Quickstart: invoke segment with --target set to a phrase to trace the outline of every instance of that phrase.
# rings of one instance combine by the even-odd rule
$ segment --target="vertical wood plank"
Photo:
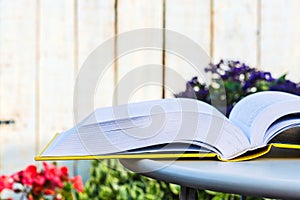
[[[170,30],[175,31],[186,36],[192,40],[200,46],[208,55],[210,51],[210,0],[188,0],[183,3],[179,0],[166,0],[166,28]],[[182,82],[177,83],[178,88],[170,88],[170,90],[166,92],[166,97],[174,97],[174,93],[177,93],[185,90],[185,86],[186,82],[195,76],[201,76],[195,68],[189,63],[178,56],[174,54],[170,53],[166,53],[166,67],[172,69],[182,77]],[[171,74],[166,73],[166,85],[169,85],[174,79]],[[206,67],[205,65],[200,67]]]
[[[122,0],[118,2],[118,32],[120,33],[136,29],[143,28],[162,28],[162,0],[154,0],[150,1],[144,0]],[[161,65],[162,57],[162,50],[149,50],[141,49],[134,52],[129,53],[118,59],[117,64],[117,74],[118,78],[117,82],[120,83],[124,78],[132,75],[136,69],[145,65]],[[138,85],[141,86],[135,89],[137,90],[131,91],[128,98],[122,95],[118,94],[117,101],[119,104],[137,101],[154,99],[161,98],[162,90],[162,78],[158,84],[153,84],[149,83],[144,85]],[[162,71],[160,72],[152,72],[146,73],[141,76],[137,77],[131,77],[132,81],[141,82],[147,77],[162,77]],[[145,40],[149,40],[152,38],[145,38]]]
[[[218,61],[221,59],[228,59],[239,60],[245,62],[251,66],[256,67],[257,63],[257,1],[249,0],[243,0],[239,1],[231,0],[214,0],[214,57],[214,61]]]
[[[87,1],[83,0],[79,0],[78,5],[78,30],[79,58],[78,62],[79,68],[83,65],[85,60],[88,58],[89,54],[93,52],[97,47],[107,40],[114,36],[114,1],[109,0],[101,1],[95,0]],[[113,99],[112,95],[114,87],[114,70],[112,65],[104,76],[99,78],[99,82],[96,90],[94,103],[95,103],[94,107],[107,106],[111,106]],[[112,56],[114,52],[112,50],[111,54]]]
[[[261,11],[261,67],[263,70],[270,71],[277,77],[284,74],[284,73],[288,73],[287,78],[291,79],[294,81],[299,82],[300,80],[299,62],[300,50],[300,14],[299,10],[300,6],[300,2],[296,0],[291,0],[287,1],[281,0],[268,1],[262,0]]]
[[[39,101],[39,118],[40,128],[39,132],[40,136],[40,148],[44,147],[55,133],[68,129],[73,126],[73,98],[74,76],[74,37],[73,22],[74,16],[73,1],[69,0],[65,1],[55,0],[54,1],[40,0],[40,49],[39,92],[40,96]]]
[[[29,164],[34,162],[35,150],[35,77],[35,62],[36,58],[35,39],[35,14],[36,6],[35,1],[26,0],[14,1],[5,0],[0,2],[0,119],[15,119],[15,125],[5,126],[0,126],[0,174],[9,174],[22,169]]]

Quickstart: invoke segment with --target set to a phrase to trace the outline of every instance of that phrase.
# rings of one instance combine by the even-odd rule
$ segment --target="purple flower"
[[[295,94],[300,96],[300,83],[295,83],[289,80],[286,80],[286,75],[276,78],[272,77],[271,73],[263,71],[258,70],[238,61],[228,61],[220,60],[220,62],[216,64],[210,63],[205,69],[205,73],[209,72],[213,75],[212,84],[224,86],[226,95],[227,109],[221,108],[217,108],[220,110],[226,112],[227,117],[235,104],[235,103],[244,97],[250,94],[258,91],[269,90],[283,91]],[[177,97],[196,98],[205,102],[210,103],[212,99],[221,101],[224,96],[220,90],[212,85],[207,85],[199,83],[198,78],[194,76],[186,85],[186,90],[175,95]]]

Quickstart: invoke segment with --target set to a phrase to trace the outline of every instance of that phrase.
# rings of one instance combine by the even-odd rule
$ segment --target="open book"
[[[117,158],[168,158],[191,157],[210,157],[215,156],[221,160],[240,160],[253,158],[261,155],[269,151],[272,145],[278,147],[300,149],[300,141],[285,141],[278,143],[270,144],[274,138],[281,134],[290,134],[286,130],[300,127],[300,97],[288,93],[265,91],[250,95],[244,98],[236,104],[228,118],[212,106],[203,102],[193,99],[177,98],[163,99],[97,109],[84,120],[70,130],[57,134],[53,138],[43,151],[37,156],[36,160],[94,159]]]

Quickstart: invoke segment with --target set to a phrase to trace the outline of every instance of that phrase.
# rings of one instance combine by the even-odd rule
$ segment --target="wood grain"
[[[300,79],[299,65],[300,47],[299,45],[300,41],[300,14],[299,10],[300,6],[300,2],[296,0],[290,0],[286,1],[282,0],[275,0],[271,2],[269,1],[262,0],[261,11],[261,28],[262,26],[261,35],[261,68],[267,71],[271,71],[274,76],[279,76],[288,73],[288,78],[299,83]]]
[[[15,120],[15,125],[0,126],[0,174],[11,172],[15,172],[21,169],[28,164],[34,162],[35,148],[35,126],[36,122],[35,113],[35,97],[36,93],[35,88],[35,79],[36,75],[35,70],[36,51],[35,46],[36,42],[35,37],[35,10],[36,6],[35,1],[26,0],[18,1],[8,1],[0,1],[0,119],[11,119]]]
[[[88,1],[80,0],[78,3],[78,57],[78,71],[77,76],[81,68],[84,64],[88,57],[95,49],[100,47],[102,43],[114,37],[114,1],[100,1],[96,0]],[[98,82],[94,96],[94,108],[111,105],[113,100],[114,78],[114,70],[113,66],[108,66],[106,71],[99,77]],[[86,106],[83,102],[80,106],[83,108]],[[110,53],[111,57],[113,57],[113,49]],[[90,113],[86,113],[87,116]]]
[[[221,59],[228,59],[239,60],[245,62],[251,66],[256,68],[257,62],[257,1],[249,0],[240,0],[242,1],[228,0],[221,1],[219,0],[215,0],[214,3],[214,58],[215,63]]]
[[[39,132],[40,136],[40,148],[44,147],[55,133],[68,129],[73,126],[73,103],[74,71],[74,29],[73,22],[74,16],[73,1],[67,1],[53,0],[55,1],[40,0],[40,43],[39,86],[39,120],[40,128]]]
[[[155,0],[151,1],[143,0],[121,0],[118,5],[118,31],[120,34],[125,32],[143,28],[162,28],[162,0]],[[155,99],[161,98],[162,91],[162,71],[156,72],[149,71],[138,77],[137,76],[131,77],[132,83],[137,83],[137,87],[124,96],[116,93],[118,104],[137,101]],[[134,74],[138,68],[147,65],[154,65],[161,66],[162,56],[162,50],[150,50],[140,49],[136,51],[128,53],[117,60],[117,74],[118,76],[117,83],[122,84],[122,81]],[[140,84],[145,78],[152,79],[148,77],[153,77],[153,79],[157,79],[157,77],[161,77],[156,83],[147,83],[144,85]],[[143,38],[146,40],[151,40],[151,38]]]
[[[210,43],[209,43],[211,35],[210,32],[210,0],[189,0],[182,4],[180,0],[171,1],[167,0],[166,3],[166,27],[168,30],[175,31],[179,34],[182,34],[187,37],[202,48],[203,51],[209,54],[210,50]],[[178,55],[168,52],[166,55],[166,67],[178,74],[182,79],[176,79],[176,88],[168,88],[166,92],[166,97],[174,97],[174,93],[177,93],[185,90],[186,81],[191,79],[193,77],[198,75],[201,80],[202,74],[199,74],[199,69],[191,65],[188,60],[185,60]],[[174,79],[170,73],[166,73],[166,85],[173,85]],[[203,68],[207,66],[198,66]],[[168,46],[165,47],[168,49]]]

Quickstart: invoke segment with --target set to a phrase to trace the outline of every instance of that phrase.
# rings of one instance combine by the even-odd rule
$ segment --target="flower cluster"
[[[70,178],[69,175],[68,168],[64,166],[58,167],[54,164],[43,162],[43,170],[39,171],[35,165],[30,165],[25,169],[14,174],[10,176],[0,176],[0,192],[5,189],[13,190],[16,193],[20,193],[29,200],[36,200],[34,199],[42,200],[46,198],[44,197],[51,196],[57,200],[69,199],[73,199],[74,193],[72,192],[83,192],[84,189],[81,177],[77,176]]]
[[[186,85],[186,90],[174,96],[178,97],[193,98],[209,103],[211,103],[228,116],[233,106],[242,98],[248,95],[256,92],[269,90],[274,91],[282,91],[298,95],[300,95],[300,84],[286,79],[286,74],[285,74],[278,78],[272,77],[271,73],[252,68],[245,64],[238,61],[226,61],[222,60],[216,64],[211,64],[205,68],[205,72],[211,73],[212,81],[210,85],[207,85],[199,82],[197,77],[192,78],[192,80],[188,81]],[[219,108],[217,102],[221,102]],[[224,110],[224,103],[226,107]]]
[[[12,177],[3,175],[1,176],[0,177],[0,194],[4,189],[8,189],[12,190],[13,189],[13,185],[14,181]]]

